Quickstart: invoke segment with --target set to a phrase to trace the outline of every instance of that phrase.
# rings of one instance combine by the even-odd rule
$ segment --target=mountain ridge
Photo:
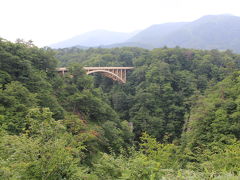
[[[118,32],[111,31],[105,30],[99,29],[101,30],[96,30],[87,32],[63,41],[50,45],[50,47],[55,48],[60,48],[76,46],[92,47],[96,46],[107,45],[124,42],[136,33],[135,31],[130,33]]]
[[[179,46],[184,48],[205,49],[215,49],[224,50],[229,49],[235,52],[240,53],[240,17],[232,15],[226,14],[220,15],[207,15],[200,18],[194,21],[190,22],[176,22],[160,24],[155,24],[139,32],[131,33],[124,33],[114,32],[103,30],[99,34],[95,33],[94,36],[92,34],[94,31],[89,32],[79,36],[81,41],[75,38],[74,43],[72,42],[71,46],[65,46],[66,47],[76,46],[93,47],[101,47],[108,48],[128,46],[129,47],[137,47],[149,49],[160,48],[165,46],[170,47],[174,47]],[[64,43],[59,46],[62,48],[64,47]],[[49,46],[54,48],[58,46]],[[86,41],[83,41],[84,37]]]

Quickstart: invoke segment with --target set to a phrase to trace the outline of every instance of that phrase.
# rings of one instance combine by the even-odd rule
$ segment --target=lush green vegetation
[[[240,98],[240,56],[229,51],[220,52],[216,50],[206,51],[176,48],[167,48],[148,50],[137,48],[94,49],[82,50],[75,48],[54,51],[48,48],[40,49],[29,42],[12,43],[1,39],[0,46],[0,179],[137,179],[238,179],[240,171]],[[134,70],[128,74],[127,84],[119,84],[99,75],[89,76],[84,73],[83,66],[135,66]],[[58,66],[68,66],[71,71],[64,76],[59,75],[54,69]],[[133,128],[129,126],[129,122],[133,123]]]

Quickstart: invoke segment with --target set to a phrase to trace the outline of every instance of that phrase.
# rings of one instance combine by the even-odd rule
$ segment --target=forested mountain
[[[240,51],[240,17],[229,15],[209,15],[201,18],[195,21],[186,23],[171,23],[156,25],[144,30],[128,40],[128,42],[143,43],[148,44],[155,48],[167,46],[170,47],[174,47],[179,46],[184,48],[205,49],[216,49],[223,50],[230,49],[234,51],[239,53]]]
[[[230,49],[236,52],[240,52],[240,40],[239,42],[240,36],[239,32],[240,30],[240,17],[233,16],[227,15],[219,15],[217,16],[206,16],[188,24],[183,28],[167,36],[163,42],[158,45],[162,46],[167,45],[165,46],[173,47],[178,46],[187,48],[208,49],[216,49],[223,50]]]
[[[240,53],[240,17],[229,15],[209,15],[201,18],[195,21],[191,22],[186,22],[170,23],[154,25],[137,33],[134,37],[133,34],[125,36],[119,40],[115,38],[109,33],[101,34],[100,32],[102,38],[91,33],[79,37],[84,38],[88,38],[88,42],[83,41],[76,38],[69,40],[70,44],[63,44],[59,46],[51,46],[57,48],[61,48],[80,45],[83,46],[93,47],[100,46],[104,48],[123,47],[138,47],[150,49],[156,48],[160,48],[165,46],[170,47],[174,47],[179,46],[183,48],[206,49],[214,49],[225,50],[229,49],[235,52]]]
[[[63,48],[76,46],[89,47],[93,47],[104,46],[112,44],[125,42],[127,40],[133,36],[137,32],[129,33],[115,32],[104,30],[98,30],[89,32],[83,34],[64,41],[56,43],[57,44],[50,45],[50,47],[55,48]]]
[[[0,159],[0,179],[110,179],[214,179],[239,178],[240,168],[239,154],[240,142],[239,128],[240,120],[239,113],[240,109],[239,96],[240,55],[235,54],[228,50],[223,52],[216,50],[199,50],[176,48],[162,48],[151,50],[136,48],[115,48],[111,49],[93,48],[83,50],[76,48],[53,50],[48,48],[40,49],[29,42],[11,43],[1,38],[0,43]],[[120,84],[98,74],[91,76],[85,73],[83,66],[133,66],[134,70],[128,72],[127,84]],[[70,71],[63,76],[55,71],[56,66],[68,66]]]
[[[164,39],[167,36],[174,32],[175,32],[183,27],[189,23],[183,22],[179,22],[177,23],[171,23],[159,24],[153,25],[146,29],[140,32],[128,40],[128,42],[132,42],[145,43],[150,45],[153,47],[160,47],[161,43]]]

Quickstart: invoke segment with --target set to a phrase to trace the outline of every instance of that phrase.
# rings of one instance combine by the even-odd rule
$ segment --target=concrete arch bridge
[[[86,74],[100,73],[100,74],[113,80],[113,81],[117,81],[121,83],[126,83],[127,75],[127,71],[132,69],[135,67],[82,67],[86,70]],[[68,69],[65,67],[61,67],[63,68],[57,68],[57,71],[63,75],[66,73],[64,72],[68,72]]]

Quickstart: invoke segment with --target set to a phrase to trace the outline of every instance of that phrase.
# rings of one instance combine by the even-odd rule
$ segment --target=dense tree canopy
[[[238,176],[240,171],[239,150],[240,107],[239,92],[240,81],[239,76],[240,56],[229,51],[222,52],[215,50],[208,51],[167,47],[160,49],[148,50],[137,48],[93,49],[81,50],[77,48],[61,49],[54,51],[48,48],[37,48],[30,42],[19,41],[12,43],[0,38],[0,179],[162,179],[188,179],[189,177],[197,179],[208,179],[213,177]],[[87,75],[82,66],[133,66],[134,70],[127,72],[127,84],[120,84],[98,74]],[[66,66],[70,69],[64,76],[54,71],[57,66]],[[220,157],[227,159],[225,163]]]

